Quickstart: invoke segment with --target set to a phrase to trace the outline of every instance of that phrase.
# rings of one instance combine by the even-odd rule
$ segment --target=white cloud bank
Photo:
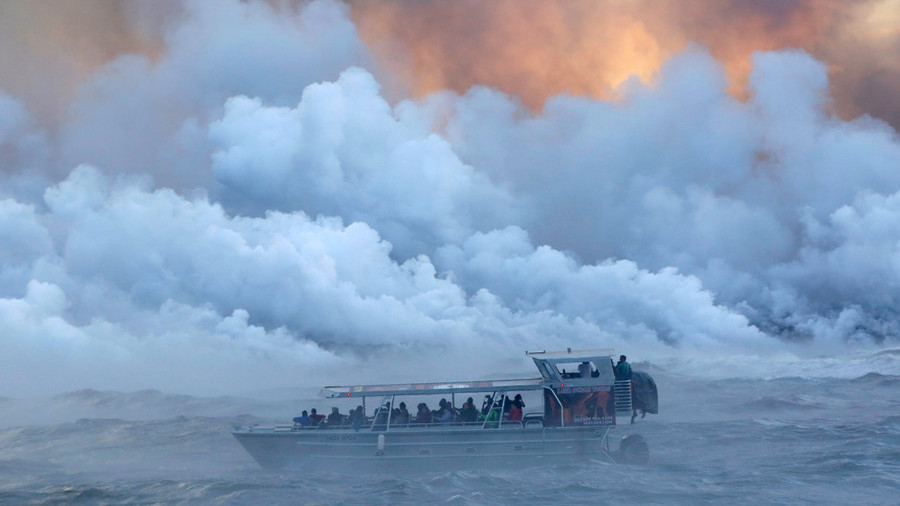
[[[401,356],[434,374],[473,373],[499,358],[501,365],[523,347],[612,344],[652,347],[660,340],[689,349],[728,352],[767,340],[738,315],[716,305],[697,280],[666,269],[654,275],[627,261],[580,267],[570,257],[546,247],[534,248],[523,230],[514,228],[471,236],[461,248],[447,246],[440,254],[481,289],[470,295],[450,278],[438,275],[429,257],[419,256],[399,263],[390,258],[391,247],[370,226],[357,222],[345,226],[339,218],[309,218],[305,214],[272,212],[261,218],[229,217],[220,206],[203,198],[190,199],[131,180],[111,181],[92,168],[84,165],[45,193],[46,214],[10,201],[4,202],[5,234],[33,238],[17,255],[3,259],[11,272],[16,265],[26,293],[1,300],[2,361],[27,387],[28,377],[44,389],[83,383],[119,384],[137,388],[163,385],[204,391],[297,381],[300,371],[334,372],[334,364],[370,365]],[[444,363],[470,356],[466,363]],[[190,383],[203,375],[211,381]]]

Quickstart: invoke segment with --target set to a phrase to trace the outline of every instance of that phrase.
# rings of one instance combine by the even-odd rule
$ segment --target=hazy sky
[[[900,105],[900,1],[472,1],[296,2],[63,0],[0,3],[0,266],[0,395],[44,394],[79,388],[139,389],[209,393],[350,381],[463,378],[527,368],[524,349],[611,347],[654,363],[726,374],[758,374],[775,362],[791,368],[802,358],[898,346],[900,323]]]

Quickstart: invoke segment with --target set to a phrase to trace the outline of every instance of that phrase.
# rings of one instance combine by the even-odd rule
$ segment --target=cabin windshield
[[[546,362],[542,361],[538,361],[537,366],[542,376],[546,380],[557,381],[560,376],[560,372],[554,367]]]
[[[534,357],[535,364],[545,381],[554,383],[569,379],[591,379],[595,381],[610,382],[615,380],[612,362],[608,356],[602,357],[583,357],[561,360],[541,359]]]

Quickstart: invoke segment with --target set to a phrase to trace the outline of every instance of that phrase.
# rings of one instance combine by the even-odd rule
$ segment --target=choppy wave
[[[887,375],[874,372],[870,372],[860,377],[851,380],[853,383],[881,387],[895,387],[900,385],[900,376]]]
[[[740,404],[741,408],[747,411],[760,412],[769,412],[785,410],[822,410],[828,407],[803,396],[792,395],[787,398],[780,398],[767,396]]]

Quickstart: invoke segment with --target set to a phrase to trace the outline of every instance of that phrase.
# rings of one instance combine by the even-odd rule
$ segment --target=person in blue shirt
[[[616,380],[630,380],[632,376],[632,372],[631,367],[626,360],[626,355],[621,355],[618,362],[615,367],[615,374]]]

